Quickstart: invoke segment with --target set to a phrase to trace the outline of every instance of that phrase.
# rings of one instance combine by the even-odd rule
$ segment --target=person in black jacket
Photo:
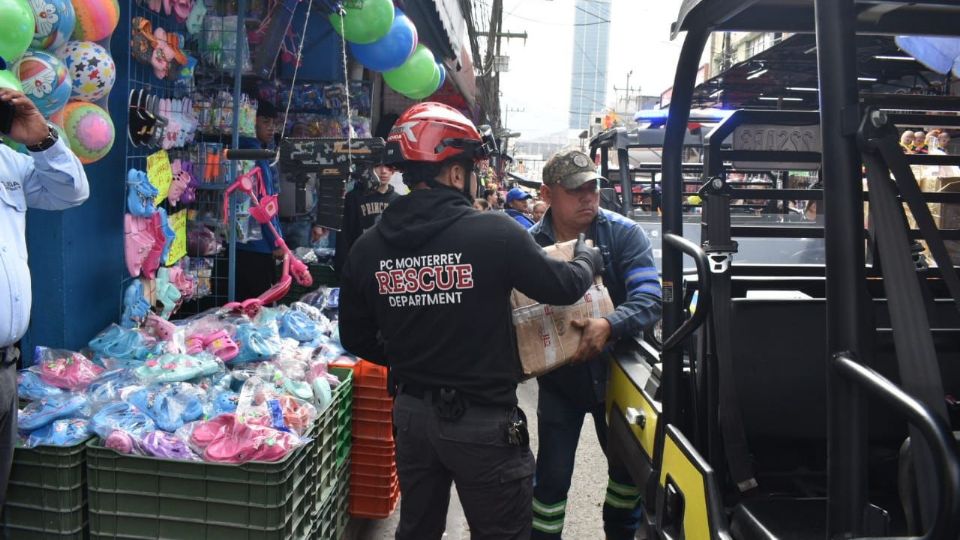
[[[396,539],[440,539],[444,532],[451,482],[455,482],[473,538],[522,539],[531,535],[534,460],[529,445],[524,414],[517,406],[516,387],[522,376],[508,298],[514,288],[542,303],[567,306],[581,298],[603,266],[599,251],[579,241],[572,263],[550,259],[525,230],[503,213],[475,211],[470,205],[479,188],[474,166],[496,149],[492,137],[482,135],[462,113],[439,103],[420,103],[401,115],[386,144],[387,161],[395,160],[412,192],[387,207],[379,223],[361,236],[348,255],[341,283],[339,334],[344,347],[361,358],[389,367],[397,392],[393,413],[396,436],[396,456],[403,504]]]
[[[368,171],[366,180],[345,196],[342,228],[337,238],[335,261],[335,270],[341,274],[343,264],[350,249],[363,232],[373,227],[379,220],[386,207],[400,196],[389,182],[396,169],[384,164],[379,164]]]

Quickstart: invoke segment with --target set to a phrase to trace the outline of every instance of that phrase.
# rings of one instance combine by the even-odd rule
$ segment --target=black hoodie
[[[582,261],[570,263],[549,259],[527,231],[504,213],[475,211],[463,195],[446,188],[417,190],[395,201],[383,214],[380,223],[360,237],[349,254],[341,282],[340,313],[340,339],[347,350],[370,361],[389,366],[397,381],[428,387],[456,388],[475,404],[516,405],[516,386],[522,376],[508,298],[514,287],[536,301],[553,305],[568,305],[580,299],[592,282],[591,268]]]
[[[349,251],[358,238],[367,230],[371,228],[379,221],[384,210],[395,200],[401,196],[395,192],[393,185],[388,185],[388,190],[384,194],[375,189],[358,188],[347,194],[344,201],[343,221],[341,230],[337,237],[337,242],[334,267],[339,275]]]

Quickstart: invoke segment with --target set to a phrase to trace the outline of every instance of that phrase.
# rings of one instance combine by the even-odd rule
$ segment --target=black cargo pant
[[[396,397],[393,411],[396,434],[397,463],[401,493],[400,521],[396,534],[396,540],[434,540],[443,537],[452,481],[456,483],[457,490],[474,540],[509,540],[530,538],[532,519],[532,476],[536,466],[528,444],[513,447],[507,443],[507,424],[516,414],[515,408],[472,405],[456,422],[439,418],[429,395],[422,398],[402,393]]]

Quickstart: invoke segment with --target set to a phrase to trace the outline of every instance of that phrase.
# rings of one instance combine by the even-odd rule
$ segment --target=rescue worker
[[[601,253],[580,240],[571,263],[550,259],[525,230],[503,213],[475,211],[470,205],[479,188],[475,165],[496,150],[491,135],[482,136],[470,120],[451,107],[431,102],[414,105],[402,115],[386,141],[387,161],[395,161],[411,191],[386,209],[380,222],[358,240],[348,255],[341,285],[339,332],[343,347],[360,357],[388,367],[397,389],[393,412],[398,472],[403,503],[396,539],[429,540],[443,537],[451,485],[455,483],[473,539],[529,539],[534,465],[523,413],[517,406],[516,388],[521,375],[509,298],[514,288],[542,303],[565,306],[579,300],[602,269]]]
[[[529,230],[541,247],[567,241],[585,233],[600,248],[606,269],[601,276],[617,309],[610,315],[572,322],[584,332],[573,363],[539,377],[538,414],[539,444],[533,506],[533,538],[561,538],[567,499],[581,427],[586,413],[593,416],[600,445],[606,452],[605,394],[610,350],[616,341],[638,336],[659,319],[661,308],[661,289],[649,239],[638,224],[616,213],[599,208],[598,181],[602,179],[586,154],[573,150],[557,153],[544,166],[541,196],[550,206],[542,220]],[[603,508],[604,530],[608,540],[634,539],[641,519],[640,490],[633,482],[623,464],[608,454],[608,483]]]

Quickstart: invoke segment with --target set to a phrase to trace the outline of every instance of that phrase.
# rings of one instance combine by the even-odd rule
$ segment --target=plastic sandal
[[[131,435],[121,430],[115,430],[108,435],[104,441],[104,446],[107,448],[112,449],[121,454],[130,454],[134,453],[136,445]]]
[[[25,369],[18,372],[18,398],[33,401],[39,400],[50,397],[59,397],[65,394],[64,390],[43,381],[38,374],[31,370]]]
[[[166,354],[158,358],[146,361],[143,365],[134,370],[135,375],[143,382],[154,382],[161,383],[186,381],[200,376],[201,372],[191,356],[176,354]]]
[[[18,413],[18,429],[22,431],[33,431],[49,424],[58,419],[79,416],[88,403],[86,397],[80,394],[66,394],[62,396],[55,396],[32,402]]]
[[[118,430],[126,433],[136,438],[140,438],[147,432],[156,430],[155,424],[151,418],[135,407],[125,402],[119,401],[108,404],[99,410],[90,421],[95,433],[105,439]]]
[[[84,389],[103,372],[103,368],[97,365],[80,353],[68,352],[67,354],[51,358],[46,358],[40,361],[39,366],[41,380],[46,383],[67,390],[76,391]]]
[[[154,243],[142,265],[142,272],[145,277],[149,279],[155,279],[156,272],[163,262],[162,257],[165,247],[167,238],[163,230],[162,218],[160,213],[156,212],[150,219],[150,231],[153,235],[154,239]]]
[[[204,349],[218,357],[225,362],[231,360],[237,356],[239,349],[237,345],[226,330],[220,330],[203,337]]]
[[[124,294],[124,310],[121,319],[121,325],[125,328],[132,328],[139,325],[145,320],[150,311],[150,304],[144,297],[144,290],[142,282],[136,278],[127,288]]]
[[[141,441],[141,446],[145,454],[154,457],[166,459],[184,460],[191,461],[198,461],[199,457],[191,450],[185,441],[173,434],[160,431],[155,431],[147,434]]]
[[[89,439],[92,434],[89,421],[81,418],[70,418],[68,419],[59,419],[30,433],[25,442],[26,448],[34,448],[40,446],[71,447],[78,445]]]
[[[124,256],[127,269],[132,277],[137,277],[141,274],[143,266],[156,241],[150,227],[150,221],[146,218],[137,217],[131,214],[125,214],[124,219],[125,234],[124,241]]]

